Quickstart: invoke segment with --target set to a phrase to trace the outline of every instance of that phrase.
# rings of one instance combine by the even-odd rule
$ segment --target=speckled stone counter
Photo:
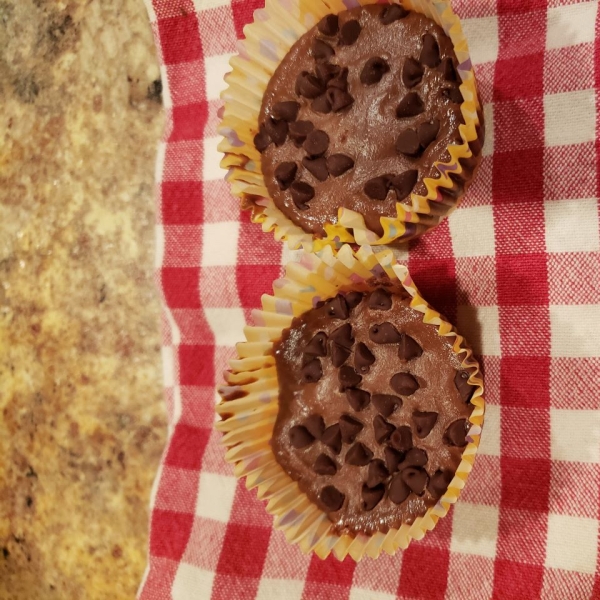
[[[154,223],[153,176],[157,143],[163,127],[159,72],[150,29],[142,0],[90,0],[83,2],[48,0],[0,0],[0,453],[0,598],[17,600],[133,598],[145,567],[149,493],[166,437],[166,420],[163,407],[159,325],[160,307],[153,281]]]

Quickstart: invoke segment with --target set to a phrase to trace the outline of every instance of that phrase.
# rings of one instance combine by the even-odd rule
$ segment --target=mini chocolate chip
[[[304,422],[304,426],[310,433],[316,439],[321,439],[323,433],[325,429],[325,424],[323,418],[317,414],[313,414],[308,417]]]
[[[327,356],[327,337],[326,333],[321,331],[321,332],[316,333],[305,347],[303,353],[308,354],[315,356]]]
[[[362,301],[364,295],[360,292],[353,291],[353,292],[348,293],[345,297],[348,306],[350,310],[354,308],[359,305]]]
[[[381,415],[378,415],[374,418],[373,423],[374,435],[377,443],[381,444],[386,441],[391,435],[394,432],[395,428],[392,424],[386,421]]]
[[[473,394],[475,390],[475,387],[468,383],[469,377],[469,372],[465,371],[457,371],[454,378],[454,382],[455,386],[458,391],[463,402],[469,403]]]
[[[324,93],[324,84],[314,75],[306,71],[302,71],[297,77],[295,87],[295,91],[298,96],[302,96],[309,99],[313,99]]]
[[[419,156],[421,149],[417,133],[414,129],[405,129],[397,138],[395,145],[396,151],[398,154],[402,154],[411,157]]]
[[[404,456],[402,452],[400,452],[389,446],[385,446],[384,453],[385,463],[387,468],[390,473],[392,473],[396,471]]]
[[[422,438],[420,439],[427,437],[437,422],[438,417],[438,413],[434,412],[429,412],[415,411],[413,414],[413,419],[415,426],[417,437]]]
[[[261,153],[268,147],[271,142],[270,136],[268,134],[265,128],[264,124],[260,126],[259,133],[256,134],[254,138],[254,144],[256,149]]]
[[[330,63],[318,63],[315,68],[317,76],[322,82],[326,84],[335,77],[340,74],[341,68],[337,65]]]
[[[332,154],[327,159],[327,166],[329,173],[335,177],[340,176],[350,169],[354,167],[354,160],[350,157],[346,155],[342,154]]]
[[[381,484],[371,487],[368,486],[368,484],[363,484],[361,494],[363,500],[363,504],[362,506],[363,510],[368,511],[373,510],[381,500],[385,493],[385,486]]]
[[[345,462],[352,465],[357,466],[364,466],[368,464],[373,457],[373,454],[368,447],[357,441],[347,452],[345,458]]]
[[[282,162],[276,167],[274,172],[275,178],[281,190],[287,190],[293,182],[297,172],[297,166],[295,162]]]
[[[401,334],[402,339],[400,339],[398,356],[403,362],[408,361],[421,356],[423,351],[420,345],[411,337],[405,334]]]
[[[379,459],[373,459],[369,464],[367,475],[367,479],[366,483],[368,487],[373,488],[383,482],[389,477],[389,473],[383,461]]]
[[[314,472],[320,475],[327,475],[331,476],[336,474],[337,470],[337,466],[335,462],[328,456],[323,453],[316,458],[313,468]]]
[[[329,44],[322,40],[315,38],[313,41],[311,52],[313,57],[317,60],[327,60],[335,55],[335,51]]]
[[[379,287],[372,292],[369,296],[368,305],[370,309],[377,310],[382,310],[386,311],[392,309],[392,295],[385,288]]]
[[[318,157],[323,155],[327,151],[329,144],[329,137],[326,132],[319,130],[313,130],[307,137],[302,146],[310,157]]]
[[[334,77],[330,79],[327,83],[328,88],[336,88],[347,93],[348,89],[348,84],[347,80],[349,72],[348,68],[344,66]],[[352,98],[352,102],[354,101],[352,97],[349,98]]]
[[[322,489],[320,495],[320,499],[327,511],[332,512],[338,511],[343,505],[345,499],[345,495],[332,485],[328,485]]]
[[[339,422],[341,433],[342,441],[349,444],[354,442],[356,437],[360,432],[363,428],[363,424],[359,421],[348,415],[342,415]]]
[[[403,396],[410,396],[420,388],[419,384],[415,378],[409,373],[402,372],[396,374],[391,378],[390,383],[391,387],[399,394]]]
[[[307,158],[309,157],[304,157],[302,161],[303,166],[318,180],[322,182],[328,178],[329,174],[327,168],[326,159],[323,157],[312,159]]]
[[[450,88],[446,88],[442,90],[442,96],[447,97],[452,102],[456,104],[461,104],[464,100],[463,96],[458,87],[450,87]]]
[[[384,25],[388,25],[407,16],[409,12],[401,6],[397,4],[390,4],[382,9],[379,15],[380,20]]]
[[[385,417],[389,417],[396,409],[398,407],[402,406],[402,400],[398,397],[393,395],[383,394],[374,394],[372,397],[373,404],[379,413]]]
[[[442,60],[440,67],[440,70],[442,73],[445,80],[454,82],[458,81],[458,75],[451,57],[447,57]]]
[[[467,445],[466,435],[468,430],[467,427],[467,423],[466,419],[461,419],[453,422],[446,430],[444,437],[444,441],[447,445],[459,447],[463,447]]]
[[[358,386],[362,380],[362,378],[351,366],[345,365],[340,368],[339,372],[338,377],[340,383],[341,391]]]
[[[269,118],[265,122],[265,128],[271,139],[277,146],[281,146],[285,141],[287,137],[288,131],[288,124],[286,121]]]
[[[410,92],[404,96],[404,97],[396,108],[396,114],[397,118],[406,118],[415,116],[422,113],[425,109],[425,105],[417,92]]]
[[[296,181],[290,186],[292,199],[299,210],[306,210],[309,208],[307,204],[315,195],[314,188],[305,182],[300,182]]]
[[[338,294],[334,297],[326,302],[327,314],[331,317],[341,319],[347,319],[349,315],[349,310],[345,298],[340,294]],[[330,338],[339,344],[345,346],[348,340],[351,347],[352,343],[351,339],[352,329],[350,324],[346,324],[334,330],[330,335]],[[347,327],[344,329],[341,327]]]
[[[315,439],[313,435],[303,426],[297,425],[290,428],[289,433],[289,437],[291,445],[296,449],[300,449],[305,447],[313,443]]]
[[[300,104],[295,101],[281,101],[273,105],[272,112],[274,118],[288,122],[292,122],[296,120],[300,108]]]
[[[306,383],[313,383],[318,381],[322,376],[322,369],[321,364],[318,358],[314,358],[305,365],[301,370],[302,374],[303,381]]]
[[[419,496],[423,494],[428,482],[428,477],[426,472],[422,469],[419,469],[410,467],[403,470],[401,473],[402,478],[412,492]]]
[[[435,37],[427,32],[422,38],[422,42],[423,44],[419,60],[423,64],[431,68],[435,68],[439,65],[441,60],[440,55],[440,51],[438,43]]]
[[[410,448],[406,453],[404,459],[399,467],[401,469],[409,467],[422,467],[426,465],[428,461],[428,457],[426,452],[419,448]]]
[[[350,405],[355,411],[359,412],[365,408],[370,402],[371,398],[369,392],[359,389],[351,388],[346,390],[346,396],[348,401]]]
[[[339,20],[338,15],[332,14],[328,14],[321,19],[317,25],[318,31],[322,34],[329,37],[334,36],[338,33],[339,29]]]
[[[435,499],[440,499],[446,491],[453,477],[452,473],[448,471],[437,470],[431,477],[427,488],[430,493]]]
[[[402,452],[406,452],[410,450],[413,446],[412,441],[412,433],[410,427],[406,426],[401,426],[396,429],[391,435],[390,442],[395,449]]]
[[[334,86],[330,83],[326,93],[327,97],[332,107],[333,112],[338,112],[353,104],[354,98],[347,92]],[[331,81],[336,81],[336,79]]]
[[[331,111],[331,105],[325,94],[322,94],[311,103],[311,110],[323,114],[329,114]]]
[[[362,374],[368,373],[371,365],[375,362],[375,357],[364,343],[361,342],[356,346],[355,351],[354,363],[357,371]]]
[[[321,442],[331,448],[335,454],[339,454],[341,450],[342,446],[341,432],[339,424],[336,423],[326,428],[321,437]]]
[[[331,351],[332,363],[334,367],[341,367],[346,361],[350,355],[350,349],[343,346],[335,342],[332,342],[331,347]]]
[[[417,131],[418,137],[419,142],[423,149],[427,148],[437,137],[440,127],[440,121],[437,119],[435,119],[431,122],[425,122],[420,124]]]
[[[361,27],[360,23],[356,20],[350,20],[343,25],[340,30],[340,34],[339,45],[353,45],[357,40],[361,32]]]
[[[349,323],[345,323],[345,324],[337,328],[332,332],[330,334],[330,339],[332,340],[341,346],[350,349],[354,343],[354,339],[352,333],[352,327]],[[346,312],[345,316],[341,316],[340,318],[348,318],[348,313]],[[345,303],[345,307],[348,307],[347,303]],[[342,310],[339,310],[340,314],[342,314]]]
[[[365,194],[370,198],[374,200],[385,200],[389,189],[389,176],[380,176],[371,179],[366,182],[363,189]]]
[[[314,128],[313,122],[307,121],[297,121],[289,124],[289,136],[293,141],[296,146],[300,147],[305,140],[307,136]]]
[[[360,80],[363,85],[373,85],[379,83],[385,74],[389,72],[390,69],[388,64],[382,57],[373,57],[368,59],[363,68],[360,75]]]
[[[372,325],[369,331],[369,338],[374,342],[381,344],[391,344],[401,342],[401,335],[392,324],[388,322],[384,322],[384,323]]]
[[[392,502],[396,504],[400,504],[407,499],[410,494],[410,489],[406,483],[403,479],[401,473],[397,473],[399,474],[394,475],[390,483],[388,491],[388,496]]]
[[[418,170],[412,169],[413,170],[408,170],[392,178],[391,185],[395,192],[398,200],[400,201],[407,197],[412,191],[418,179]]]
[[[407,88],[413,88],[421,82],[424,72],[424,67],[415,59],[409,56],[404,63],[402,73],[402,81]]]

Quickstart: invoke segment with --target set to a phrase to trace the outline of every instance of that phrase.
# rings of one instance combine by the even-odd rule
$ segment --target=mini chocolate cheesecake
[[[369,291],[340,294],[295,318],[274,348],[279,387],[279,409],[271,443],[277,461],[307,495],[332,520],[332,530],[338,534],[386,532],[405,523],[411,523],[439,500],[446,490],[461,460],[470,426],[469,417],[473,409],[470,400],[475,390],[452,347],[451,339],[439,335],[435,326],[423,323],[423,314],[409,307],[409,298],[401,288],[380,286]]]
[[[374,4],[327,16],[297,41],[276,70],[265,92],[259,117],[259,131],[253,142],[261,154],[262,169],[267,189],[276,206],[293,222],[307,232],[323,237],[325,223],[337,223],[339,207],[345,207],[362,214],[369,229],[381,235],[380,217],[397,217],[396,202],[411,204],[411,192],[427,195],[424,178],[440,178],[435,161],[449,161],[448,145],[462,143],[459,127],[464,122],[460,108],[462,101],[456,56],[450,39],[438,25],[423,15],[395,5]],[[476,160],[465,166],[464,178],[471,177]],[[462,180],[458,190],[449,190],[447,194],[460,194],[466,182]],[[480,152],[478,143],[472,149]]]

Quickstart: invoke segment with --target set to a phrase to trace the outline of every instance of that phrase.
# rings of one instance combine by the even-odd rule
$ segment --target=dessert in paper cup
[[[228,86],[222,95],[225,103],[219,131],[223,137],[219,147],[232,191],[241,198],[241,207],[252,210],[252,219],[291,247],[317,251],[327,246],[335,249],[347,242],[363,245],[398,244],[420,235],[437,224],[456,207],[478,168],[484,136],[483,118],[467,44],[459,20],[448,1],[404,0],[400,3],[372,3],[362,0],[266,0],[266,8],[256,11],[254,22],[245,28],[246,39],[239,44],[239,54],[231,60],[232,71],[226,76]]]
[[[420,296],[405,266],[397,264],[390,249],[375,253],[366,246],[355,252],[346,244],[337,251],[325,248],[321,257],[306,252],[300,261],[288,264],[285,277],[275,282],[273,296],[264,295],[261,309],[253,313],[255,325],[245,328],[246,341],[237,345],[237,358],[231,361],[220,394],[217,429],[222,432],[226,460],[234,465],[235,474],[266,503],[266,509],[274,518],[274,527],[283,531],[288,541],[325,559],[331,552],[340,560],[349,555],[355,560],[405,549],[413,539],[421,539],[456,502],[472,468],[481,433],[484,414],[483,386],[479,366],[462,336]]]

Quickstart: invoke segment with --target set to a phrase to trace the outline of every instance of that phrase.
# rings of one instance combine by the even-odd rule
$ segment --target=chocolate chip
[[[339,45],[353,45],[358,38],[361,32],[361,27],[360,23],[356,20],[349,20],[341,27]]]
[[[397,137],[395,145],[396,151],[398,154],[402,154],[411,157],[419,156],[421,149],[417,133],[414,129],[406,129]]]
[[[305,182],[294,182],[291,186],[291,195],[294,202],[298,209],[302,210],[306,210],[309,208],[307,204],[315,195],[314,188]]]
[[[440,67],[440,70],[442,73],[445,80],[454,82],[458,81],[458,75],[451,57],[447,57],[442,60]]]
[[[340,74],[341,68],[337,65],[329,63],[318,63],[315,69],[318,77],[324,84],[328,84],[329,81]]]
[[[287,190],[293,182],[297,172],[297,166],[295,162],[282,162],[276,167],[274,172],[275,178],[281,190]]]
[[[350,169],[354,167],[354,160],[350,157],[346,155],[342,154],[333,154],[327,158],[327,166],[329,173],[335,177],[340,176]]]
[[[354,98],[347,92],[337,87],[332,86],[330,81],[329,87],[327,88],[326,95],[331,105],[333,112],[338,112],[353,104]],[[336,81],[337,78],[331,81]]]
[[[303,426],[298,425],[293,427],[289,431],[289,437],[291,445],[296,449],[300,449],[305,447],[313,443],[315,439],[313,435]]]
[[[288,131],[288,125],[286,121],[270,118],[265,121],[265,128],[272,141],[278,146],[282,146],[287,137]]]
[[[395,449],[402,452],[406,452],[410,450],[413,446],[412,441],[412,433],[410,427],[406,426],[401,426],[396,429],[392,434],[390,438],[390,442]]]
[[[393,425],[385,420],[381,415],[377,415],[373,421],[373,426],[375,438],[378,443],[381,444],[386,441],[391,435],[395,429]]]
[[[333,486],[329,485],[322,489],[320,495],[320,499],[327,511],[332,512],[338,511],[343,505],[346,496]]]
[[[325,94],[322,94],[311,103],[311,110],[323,114],[329,114],[331,111],[331,105]]]
[[[351,324],[347,323],[332,331],[329,338],[341,346],[350,349],[354,343],[354,339],[352,333],[352,329]],[[346,309],[345,316],[342,309],[338,310],[339,318],[348,318],[348,312]],[[347,309],[347,304],[344,300],[344,307]]]
[[[342,446],[341,432],[339,424],[337,423],[326,428],[321,437],[321,442],[331,448],[335,454],[339,454],[341,450]]]
[[[402,73],[402,81],[407,88],[413,88],[421,82],[424,72],[424,67],[415,59],[409,56],[404,63]]]
[[[322,34],[326,36],[334,36],[338,33],[339,29],[339,20],[337,15],[333,14],[328,14],[320,20],[317,26],[318,31]]]
[[[392,473],[396,471],[404,456],[402,452],[400,452],[389,446],[385,446],[384,453],[385,463],[387,468],[390,473]]]
[[[391,378],[390,383],[392,389],[402,396],[409,396],[419,389],[419,384],[415,378],[409,373],[402,372],[396,374]]]
[[[392,305],[392,297],[390,293],[385,289],[380,287],[374,290],[369,296],[368,305],[370,309],[377,310],[382,310],[386,311],[391,309]]]
[[[312,338],[306,346],[305,345],[304,352],[305,354],[309,354],[315,356],[326,356],[327,352],[327,335],[323,332],[317,332]]]
[[[322,369],[321,364],[318,358],[314,358],[301,368],[302,378],[305,383],[313,383],[318,381],[322,376]]]
[[[353,292],[348,293],[345,297],[348,306],[350,310],[354,308],[359,305],[362,301],[364,295],[360,292],[353,291]],[[337,154],[333,156],[338,156]],[[331,173],[331,168],[330,171]]]
[[[457,371],[457,372],[454,378],[454,383],[458,391],[463,402],[469,403],[473,394],[475,390],[475,387],[468,383],[469,376],[470,376],[469,372],[465,371]]]
[[[437,422],[438,417],[438,413],[434,412],[427,412],[415,411],[413,414],[413,419],[415,426],[417,437],[422,438],[420,439],[427,437]]]
[[[466,435],[468,430],[467,427],[467,423],[466,419],[461,419],[452,423],[447,429],[444,435],[444,441],[447,445],[459,447],[463,447],[467,445]]]
[[[342,441],[349,444],[354,442],[356,437],[360,432],[363,428],[363,424],[359,421],[348,415],[342,415],[339,422],[341,433]]]
[[[309,99],[313,99],[324,93],[324,84],[314,75],[306,71],[302,71],[297,77],[295,87],[295,91],[298,96],[302,96]]]
[[[446,88],[442,90],[442,96],[447,97],[452,102],[456,104],[461,104],[464,100],[463,96],[458,87],[450,87],[450,88]]]
[[[389,176],[381,176],[373,178],[366,182],[363,189],[366,195],[373,200],[385,200],[389,189]]]
[[[364,466],[368,464],[373,457],[373,453],[366,446],[359,442],[357,442],[350,448],[346,454],[345,458],[345,462],[352,465],[357,466]]]
[[[423,64],[431,68],[435,68],[439,65],[441,60],[440,55],[440,51],[438,43],[435,37],[427,32],[422,38],[422,42],[423,44],[419,60]]]
[[[396,409],[397,407],[402,406],[402,400],[396,396],[392,395],[382,394],[374,394],[372,397],[373,404],[379,413],[385,417],[389,417]]]
[[[375,357],[364,343],[361,342],[356,346],[355,351],[355,355],[354,362],[356,369],[359,373],[364,374],[368,373],[371,365],[375,362]]]
[[[296,146],[301,146],[305,140],[307,136],[314,128],[313,122],[308,121],[297,121],[289,124],[289,135],[291,139],[292,139]]]
[[[288,122],[292,122],[296,120],[300,107],[300,103],[293,101],[281,101],[273,105],[272,113],[274,118]]]
[[[331,345],[331,351],[332,363],[334,367],[341,367],[346,361],[350,355],[350,349],[333,342]]]
[[[365,408],[370,402],[371,398],[369,392],[359,389],[351,388],[346,390],[346,396],[348,401],[350,405],[355,411],[359,412]]]
[[[410,467],[405,469],[401,472],[401,476],[404,482],[405,482],[412,492],[419,496],[423,494],[428,482],[428,477],[426,472],[422,469],[419,469]]]
[[[440,121],[437,119],[435,119],[431,122],[425,122],[419,125],[417,132],[419,142],[423,149],[427,148],[437,137],[440,127]]]
[[[362,378],[351,366],[345,365],[340,368],[338,376],[340,384],[341,391],[358,386],[362,380]]]
[[[315,38],[313,41],[311,52],[313,57],[317,60],[327,60],[335,55],[335,51],[329,44],[322,40]]]
[[[401,473],[397,473],[392,479],[389,486],[388,492],[388,496],[392,502],[396,504],[400,504],[407,499],[410,493],[410,489],[406,483],[403,479]]]
[[[363,68],[360,75],[360,80],[363,85],[373,85],[379,83],[383,77],[390,69],[388,64],[382,57],[373,57],[368,59]]]
[[[325,424],[323,419],[320,415],[314,414],[308,417],[304,422],[304,426],[310,433],[315,439],[321,439],[323,433],[325,429]]]
[[[373,488],[382,483],[389,477],[389,473],[383,461],[379,459],[373,459],[369,464],[367,475],[367,479],[366,483],[368,487]]]
[[[371,487],[367,484],[363,484],[361,494],[363,500],[363,504],[362,506],[363,510],[368,511],[373,510],[381,500],[385,493],[385,486],[381,484]]]
[[[388,25],[407,16],[409,12],[401,6],[397,4],[390,4],[382,9],[379,15],[380,20],[384,25]]]
[[[401,469],[409,467],[422,467],[426,465],[428,461],[428,457],[426,452],[419,448],[410,448],[406,453],[403,461],[400,466]]]
[[[412,191],[418,179],[418,170],[412,169],[413,170],[408,170],[392,178],[391,185],[395,192],[398,200],[400,201],[407,197]]]
[[[408,361],[421,356],[423,351],[419,344],[411,337],[405,334],[401,334],[401,340],[399,344],[399,350],[398,354],[399,358],[403,361]]]
[[[347,79],[349,72],[348,68],[344,66],[335,76],[330,79],[327,83],[328,88],[335,88],[345,92],[349,91],[348,90],[348,84]]]
[[[369,330],[369,338],[374,342],[381,344],[391,344],[401,342],[401,335],[392,324],[388,322],[373,325]]]
[[[435,499],[439,499],[446,491],[453,477],[452,473],[448,471],[437,470],[431,477],[427,488],[430,493]]]
[[[318,157],[322,155],[327,151],[329,144],[329,137],[326,132],[319,130],[313,130],[307,137],[302,146],[310,157]]]
[[[314,472],[320,475],[327,475],[331,476],[336,474],[337,470],[337,466],[335,462],[327,455],[322,453],[316,458],[313,468]]]
[[[314,159],[310,159],[306,157],[302,161],[303,166],[318,180],[322,182],[328,178],[329,174],[327,169],[326,160],[324,157]]]
[[[425,109],[425,105],[417,92],[410,92],[404,96],[404,97],[396,108],[396,114],[397,118],[406,118],[415,116],[422,113]]]
[[[256,149],[261,153],[268,147],[271,142],[271,139],[266,130],[264,125],[261,125],[260,128],[259,133],[256,134],[254,138],[254,144]]]

